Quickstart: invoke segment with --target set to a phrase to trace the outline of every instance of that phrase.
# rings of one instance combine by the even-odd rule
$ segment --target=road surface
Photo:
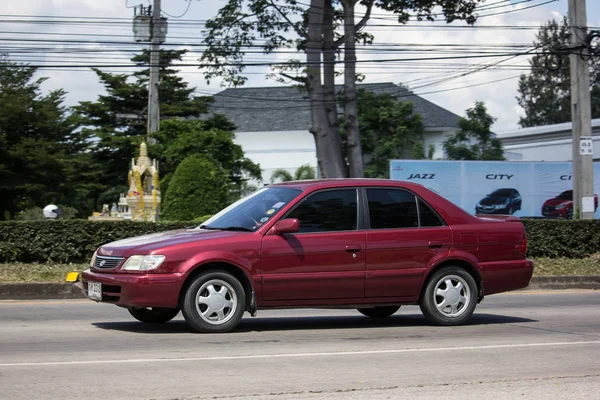
[[[0,399],[158,399],[395,399],[479,399],[489,396],[494,399],[597,399],[600,391],[600,292],[594,291],[513,292],[489,297],[477,309],[471,324],[459,327],[433,327],[426,324],[417,306],[404,307],[393,317],[383,320],[372,320],[353,310],[299,310],[261,311],[255,319],[247,315],[235,332],[227,334],[190,334],[181,316],[166,325],[146,325],[133,320],[124,309],[85,300],[12,302],[0,302]]]

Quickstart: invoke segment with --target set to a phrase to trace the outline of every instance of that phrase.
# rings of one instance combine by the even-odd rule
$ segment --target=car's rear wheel
[[[245,310],[245,294],[242,284],[233,276],[226,272],[213,270],[202,273],[190,284],[184,294],[182,312],[187,323],[195,332],[210,333],[217,333],[230,331],[236,327],[241,319]]]
[[[400,306],[378,306],[380,307],[366,308],[361,308],[357,309],[360,313],[366,316],[373,318],[385,318],[390,316],[397,312]]]
[[[168,322],[177,316],[179,312],[179,308],[166,308],[144,307],[128,307],[127,309],[132,316],[139,321],[146,323],[164,323]]]
[[[420,307],[424,315],[429,322],[438,325],[459,325],[464,323],[469,320],[476,307],[477,299],[477,285],[473,277],[465,270],[459,267],[444,267],[432,275],[428,280],[420,302]]]

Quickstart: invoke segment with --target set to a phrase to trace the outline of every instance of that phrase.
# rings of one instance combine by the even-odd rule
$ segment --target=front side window
[[[367,189],[367,195],[370,218],[371,229],[380,229],[411,228],[418,227],[418,217],[417,204],[415,195],[405,190],[393,189]]]
[[[315,232],[340,231],[351,231],[357,229],[357,191],[354,189],[345,189],[341,190],[330,190],[314,194],[310,196],[292,211],[286,218],[295,218],[299,220],[300,229],[300,233]]]

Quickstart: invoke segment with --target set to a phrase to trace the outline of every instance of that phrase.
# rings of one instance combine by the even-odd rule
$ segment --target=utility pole
[[[161,0],[154,0],[153,2],[151,26],[150,29],[151,36],[150,57],[149,83],[148,90],[148,105],[147,140],[150,143],[154,143],[155,140],[150,136],[159,129],[160,110],[159,99],[159,74],[160,52],[160,42],[161,36],[160,32],[161,24]]]
[[[573,186],[574,218],[593,219],[594,215],[593,170],[593,149],[592,144],[591,121],[590,76],[588,64],[589,49],[587,47],[587,21],[585,0],[568,0],[568,15],[570,30],[572,52],[570,56],[570,73],[572,117],[572,135],[573,173],[572,178]]]

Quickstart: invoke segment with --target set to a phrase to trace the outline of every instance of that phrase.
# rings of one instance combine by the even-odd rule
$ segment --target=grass
[[[41,264],[11,263],[9,264],[0,264],[0,283],[29,282],[64,282],[68,272],[73,271],[81,271],[87,268],[89,264],[51,264],[53,263]]]
[[[14,263],[8,263],[4,264],[0,264],[0,283],[21,282],[64,282],[67,273],[71,271],[81,271],[87,268],[89,264],[36,264]],[[539,276],[566,275],[600,275],[600,253],[587,258],[581,259],[575,259],[559,258],[555,259],[545,258],[534,259],[535,264],[534,275]]]
[[[535,264],[534,269],[534,276],[540,276],[563,275],[580,275],[584,276],[591,275],[600,275],[600,254],[598,254],[582,259],[578,259],[558,258],[554,259],[548,258],[544,258],[534,259]]]

